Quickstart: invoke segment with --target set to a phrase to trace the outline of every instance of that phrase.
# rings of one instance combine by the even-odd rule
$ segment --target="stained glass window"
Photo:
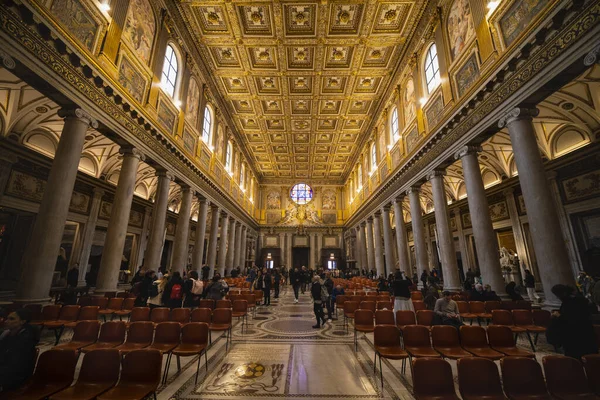
[[[306,204],[311,201],[313,196],[313,190],[309,185],[302,183],[297,184],[291,189],[290,196],[293,201],[298,204]]]

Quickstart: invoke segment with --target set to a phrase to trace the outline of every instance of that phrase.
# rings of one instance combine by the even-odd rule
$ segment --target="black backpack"
[[[159,293],[158,284],[156,283],[154,283],[150,286],[148,296],[152,298],[158,295]]]

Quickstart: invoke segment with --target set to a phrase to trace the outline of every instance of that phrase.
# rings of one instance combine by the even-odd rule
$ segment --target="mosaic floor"
[[[401,361],[383,360],[383,388],[378,374],[373,374],[373,334],[360,336],[358,351],[354,351],[352,326],[347,334],[342,323],[343,317],[326,324],[322,329],[312,329],[315,322],[309,293],[302,295],[298,304],[294,304],[292,288],[283,288],[280,299],[271,298],[272,306],[259,306],[254,317],[248,317],[249,327],[242,333],[241,322],[235,321],[232,344],[226,352],[224,336],[213,336],[213,343],[208,352],[208,372],[202,362],[197,384],[195,380],[197,358],[181,359],[181,370],[177,371],[175,360],[171,366],[167,384],[160,387],[157,396],[158,400],[183,399],[255,399],[275,398],[340,399],[412,399],[412,379],[408,367],[405,375],[401,374]],[[539,360],[551,350],[541,336],[537,354]],[[44,335],[44,348],[51,348],[53,336]],[[525,349],[530,349],[527,340],[523,337],[518,344]],[[70,341],[70,334],[66,333],[60,342]],[[450,362],[456,377],[456,362]]]

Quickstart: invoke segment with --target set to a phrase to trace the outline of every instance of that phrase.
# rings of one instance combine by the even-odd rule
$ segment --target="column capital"
[[[586,55],[584,59],[584,65],[587,67],[591,66],[596,63],[600,63],[600,44],[599,44]]]
[[[360,227],[362,227],[362,228],[366,227],[366,221],[364,221],[360,223]]]
[[[223,211],[220,211],[220,214],[221,218],[228,218],[228,216],[227,212]]]
[[[206,204],[208,205],[211,203],[199,192],[194,193],[196,194],[197,199],[198,203],[202,204]]]
[[[196,193],[195,190],[190,187],[186,185],[181,185],[181,189],[182,195],[183,197],[184,194],[191,193],[192,196]]]
[[[236,226],[240,226],[243,224],[239,221],[236,221]]]
[[[393,205],[394,204],[398,204],[402,205],[402,204],[404,200],[405,196],[404,194],[401,194],[392,200]]]
[[[467,145],[458,150],[455,154],[454,158],[457,160],[462,158],[467,155],[474,154],[477,156],[478,152],[482,152],[482,147],[480,146]]]
[[[241,229],[243,230],[241,231],[247,230],[247,226],[246,225],[242,225]]]
[[[11,70],[15,68],[16,67],[16,63],[14,59],[8,54],[3,51],[0,50],[0,60],[2,60],[2,64],[6,69]]]
[[[427,180],[430,181],[437,177],[441,177],[443,180],[443,178],[446,174],[446,171],[444,170],[434,170],[427,176]]]
[[[373,214],[373,219],[378,219],[380,218],[382,213],[381,210],[376,210]]]
[[[96,119],[91,116],[88,112],[80,108],[62,108],[58,111],[58,115],[63,118],[68,119],[73,118],[81,120],[86,123],[93,128],[98,128],[98,123]]]
[[[498,124],[499,128],[503,128],[507,126],[511,123],[515,121],[522,120],[530,120],[535,117],[539,114],[539,111],[536,107],[532,108],[516,107],[506,112],[499,120]]]
[[[119,154],[123,155],[123,157],[137,157],[140,161],[144,161],[145,157],[143,153],[138,149],[134,147],[128,146],[124,146],[119,149]]]
[[[234,216],[233,215],[229,215],[230,223],[235,224],[236,222],[236,220]]]
[[[94,198],[100,198],[104,196],[105,192],[105,190],[101,188],[95,187],[94,187],[92,191],[93,193]]]
[[[368,222],[366,223],[372,224],[373,222],[373,216],[369,216],[366,221]]]
[[[420,186],[412,186],[407,190],[407,194],[415,193],[420,194],[421,192]]]
[[[389,213],[392,207],[392,204],[388,203],[384,205],[383,205],[381,209],[383,213]]]
[[[515,191],[514,187],[510,187],[502,191],[502,193],[506,196],[511,196],[513,195]]]
[[[174,181],[174,174],[169,171],[165,169],[157,169],[156,172],[156,176],[160,178],[161,177],[165,177],[169,179],[169,181]]]

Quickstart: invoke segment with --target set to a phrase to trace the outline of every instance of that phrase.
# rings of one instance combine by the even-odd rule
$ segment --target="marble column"
[[[316,235],[316,239],[317,243],[316,248],[317,248],[316,261],[316,265],[315,269],[319,269],[323,267],[322,262],[322,252],[323,238],[323,234],[319,231]]]
[[[225,267],[226,271],[230,271],[233,267],[234,262],[235,258],[236,246],[239,246],[239,244],[236,240],[236,221],[232,216],[230,219],[230,224],[228,232],[227,256],[226,261],[226,265]]]
[[[103,195],[106,194],[104,190],[97,188],[93,188],[93,197],[87,222],[86,221],[82,242],[82,250],[78,261],[79,267],[79,271],[78,286],[85,286],[85,276],[88,270],[89,257],[90,257],[95,232],[100,208]]]
[[[244,224],[242,227],[241,240],[240,259],[238,262],[238,267],[239,265],[242,271],[246,265],[248,251],[247,250],[247,228]]]
[[[356,242],[355,248],[355,252],[356,268],[361,269],[362,267],[361,263],[362,264],[361,233],[361,229],[360,225],[355,228],[354,227],[355,233],[355,244]]]
[[[469,254],[468,249],[467,243],[465,235],[463,231],[460,210],[457,209],[451,213],[451,218],[454,218],[457,229],[457,231],[459,242],[463,271],[466,275],[466,271],[470,268],[472,268],[471,263],[471,258]]]
[[[509,216],[511,223],[513,234],[515,238],[516,251],[520,262],[520,275],[523,280],[527,268],[532,274],[536,275],[530,260],[527,248],[525,236],[519,215],[514,194],[514,188],[508,188],[503,193],[505,196]],[[539,277],[535,277],[539,280]]]
[[[315,268],[316,262],[315,263],[316,253],[316,247],[315,234],[310,232],[309,237],[309,242],[310,240],[309,247],[310,245],[309,252],[309,264],[311,268]]]
[[[166,170],[157,171],[158,181],[152,217],[152,226],[144,259],[144,267],[148,270],[153,270],[157,271],[161,265],[161,261],[164,244],[166,220],[168,203],[168,199],[170,184],[174,177]]]
[[[411,216],[411,221],[413,232],[413,239],[414,243],[417,272],[419,279],[423,272],[428,270],[428,263],[427,246],[425,240],[425,236],[421,205],[419,197],[420,191],[419,187],[413,187],[408,190]]]
[[[499,122],[499,126],[508,128],[526,209],[535,253],[539,267],[541,280],[547,306],[560,306],[560,301],[551,293],[551,288],[558,283],[574,286],[574,278],[561,229],[556,208],[545,172],[537,141],[532,118],[538,114],[538,109],[531,110],[520,108],[515,108],[502,117]]]
[[[394,213],[396,229],[396,236],[398,257],[400,270],[403,271],[406,276],[412,278],[412,269],[410,263],[407,232],[403,214],[402,205],[404,199],[404,195],[394,200]]]
[[[482,278],[483,284],[489,284],[494,291],[500,296],[506,295],[505,290],[505,284],[502,273],[499,257],[498,239],[494,230],[489,212],[489,208],[477,155],[482,149],[477,146],[466,146],[457,153],[455,158],[461,160],[465,184],[470,215],[472,224],[473,234],[475,240],[477,256]]]
[[[84,110],[77,108],[75,109],[61,109],[58,113],[60,117],[64,118],[64,124],[55,155],[32,232],[28,241],[21,264],[21,278],[17,285],[17,300],[21,302],[42,302],[48,300],[57,257],[59,252],[72,194],[76,178],[86,133],[89,127],[98,128],[98,122]]]
[[[287,251],[286,258],[288,261],[289,266],[293,265],[292,248],[293,233],[287,233],[287,238],[286,243],[287,241],[287,247],[286,245]]]
[[[219,230],[219,209],[217,205],[211,204],[211,221],[210,234],[208,246],[207,263],[210,268],[210,277],[214,276],[215,271],[217,266],[217,249]]]
[[[443,176],[446,174],[442,171],[434,171],[429,177],[432,188],[435,212],[435,216],[437,235],[437,240],[443,271],[444,289],[449,290],[460,290],[461,288],[453,236],[450,226],[447,205],[447,199],[445,191]]]
[[[374,252],[375,256],[375,267],[377,272],[377,276],[386,276],[386,273],[383,258],[382,240],[381,223],[381,211],[376,211],[372,219],[373,229]]]
[[[376,268],[375,246],[374,242],[373,221],[373,217],[368,217],[367,220],[366,230],[367,236],[367,270],[369,271],[374,268]]]
[[[143,160],[143,156],[136,148],[123,148],[119,151],[123,156],[122,165],[119,175],[117,187],[111,209],[109,222],[100,264],[95,293],[103,293],[109,291],[114,291],[117,289],[120,267],[123,257],[123,251],[126,237],[136,180],[136,176],[140,160]]]
[[[199,204],[198,220],[196,226],[195,242],[193,251],[192,262],[192,269],[198,272],[199,276],[201,276],[201,271],[203,264],[204,249],[206,233],[206,229],[208,210],[208,201],[204,198],[200,197],[198,200]]]
[[[362,273],[362,268],[368,269],[368,261],[367,238],[367,225],[366,221],[363,221],[360,225],[360,229],[361,233],[360,237],[361,243],[361,271]]]
[[[229,225],[229,218],[226,212],[221,212],[221,227],[219,241],[218,267],[217,271],[223,278],[225,271],[227,251],[227,245]]]
[[[189,231],[192,203],[192,199],[194,195],[194,191],[188,187],[182,187],[182,197],[181,204],[177,221],[175,236],[173,250],[173,254],[171,266],[173,271],[178,271],[182,274],[186,269],[188,260],[189,248]]]
[[[235,241],[235,248],[234,261],[231,268],[235,268],[239,266],[240,266],[241,269],[241,262],[243,250],[242,233],[242,229],[244,228],[241,223],[236,224]]]
[[[4,194],[4,190],[7,186],[8,181],[11,173],[13,164],[18,163],[18,157],[10,151],[6,150],[0,149],[0,202]]]
[[[280,261],[281,265],[285,265],[289,268],[292,268],[292,265],[288,263],[287,257],[285,249],[286,249],[285,244],[285,233],[279,233],[279,237],[280,253]]]
[[[392,233],[391,225],[390,220],[390,214],[391,204],[383,205],[382,211],[383,233],[384,244],[385,262],[386,276],[390,274],[395,272],[395,265],[396,263],[394,257]]]
[[[137,248],[136,262],[137,266],[143,265],[144,260],[144,256],[147,246],[148,238],[151,224],[152,220],[151,213],[152,215],[152,207],[147,206],[149,207],[145,207],[144,219],[143,220],[138,249]]]

